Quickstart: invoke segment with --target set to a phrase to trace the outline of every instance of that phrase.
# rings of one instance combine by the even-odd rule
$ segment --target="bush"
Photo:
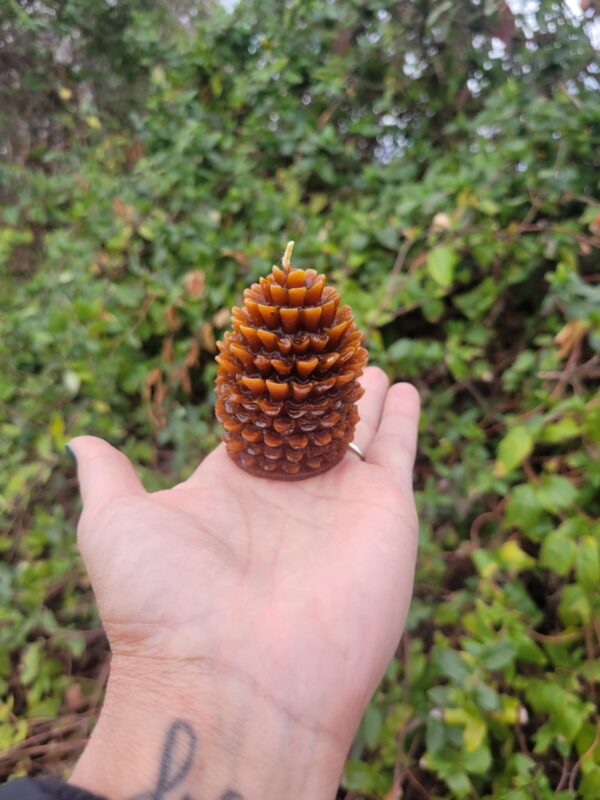
[[[158,4],[141,4],[135,15],[119,2],[121,49],[102,62],[77,14],[61,16],[61,36],[83,43],[64,70],[43,70],[58,46],[51,34],[38,43],[34,65],[27,37],[40,29],[40,9],[22,2],[12,33],[23,46],[14,74],[36,80],[2,88],[9,97],[39,98],[54,137],[3,149],[10,157],[0,168],[0,258],[2,266],[0,337],[0,509],[11,522],[0,538],[0,749],[6,751],[4,775],[64,768],[77,753],[99,701],[106,647],[72,539],[78,511],[73,471],[62,453],[68,438],[84,432],[105,436],[135,459],[150,490],[181,480],[218,440],[213,411],[214,346],[243,287],[270,268],[289,238],[296,239],[297,261],[329,273],[366,332],[371,359],[396,379],[414,380],[423,398],[421,449],[416,470],[422,537],[415,596],[404,641],[361,725],[345,772],[346,797],[548,798],[600,796],[600,621],[599,488],[600,405],[593,389],[600,374],[600,291],[594,271],[600,242],[598,70],[585,29],[560,3],[541,0],[536,10],[514,16],[504,2],[287,2],[244,0],[229,14],[216,5],[180,4],[176,20]],[[106,68],[110,94],[98,78]]]

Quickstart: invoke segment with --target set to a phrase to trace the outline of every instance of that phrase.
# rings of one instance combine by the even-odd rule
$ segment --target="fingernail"
[[[71,447],[70,447],[68,443],[65,447],[67,453],[76,465],[78,463],[77,462],[75,454]]]

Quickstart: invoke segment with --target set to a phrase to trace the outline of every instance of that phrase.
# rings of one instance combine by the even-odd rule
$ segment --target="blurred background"
[[[92,727],[106,678],[108,650],[74,543],[79,504],[73,467],[63,445],[75,434],[94,432],[127,451],[151,490],[182,480],[219,438],[213,415],[214,348],[244,287],[279,261],[288,238],[296,240],[295,264],[327,272],[365,331],[371,358],[394,378],[414,381],[422,393],[423,412],[416,482],[423,536],[414,600],[404,641],[361,725],[346,768],[340,798],[392,800],[425,798],[596,799],[600,796],[600,458],[600,268],[600,73],[598,54],[600,4],[595,0],[460,0],[239,0],[177,0],[0,0],[0,778],[28,773],[66,774]]]

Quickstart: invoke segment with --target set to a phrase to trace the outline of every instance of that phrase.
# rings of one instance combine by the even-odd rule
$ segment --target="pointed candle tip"
[[[291,258],[293,249],[295,242],[293,241],[289,241],[282,259],[282,265],[285,269],[289,269],[291,266]]]

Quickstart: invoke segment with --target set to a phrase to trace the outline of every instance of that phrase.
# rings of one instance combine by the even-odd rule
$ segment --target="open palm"
[[[397,646],[403,627],[411,595],[418,526],[411,492],[419,404],[416,390],[404,383],[390,388],[382,370],[368,367],[362,381],[366,391],[358,406],[361,418],[355,440],[367,457],[365,463],[350,451],[338,466],[318,477],[295,482],[259,479],[242,472],[228,457],[222,445],[209,455],[188,480],[166,491],[146,493],[127,458],[99,438],[79,437],[70,444],[77,458],[84,508],[79,528],[79,542],[116,663],[141,663],[150,673],[155,665],[220,674],[221,687],[235,683],[237,702],[256,696],[307,727],[324,727],[349,742],[362,713]]]

